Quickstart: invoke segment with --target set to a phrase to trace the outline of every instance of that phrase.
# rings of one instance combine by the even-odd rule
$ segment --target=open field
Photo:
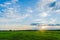
[[[60,31],[31,31],[33,30],[28,31],[24,30],[26,31],[13,31],[9,30],[11,31],[0,31],[0,40],[60,40]]]

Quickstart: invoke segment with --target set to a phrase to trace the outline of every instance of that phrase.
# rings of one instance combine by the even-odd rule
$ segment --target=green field
[[[0,31],[0,40],[60,40],[60,31]]]

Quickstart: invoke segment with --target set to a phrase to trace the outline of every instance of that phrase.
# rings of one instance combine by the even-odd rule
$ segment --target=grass
[[[57,30],[53,31],[31,31],[27,30],[29,31],[0,31],[0,40],[60,40],[60,31],[55,31]]]

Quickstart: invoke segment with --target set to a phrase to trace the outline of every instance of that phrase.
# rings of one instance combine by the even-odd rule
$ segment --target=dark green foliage
[[[0,31],[0,40],[60,40],[60,31],[47,31],[43,32],[39,31]]]

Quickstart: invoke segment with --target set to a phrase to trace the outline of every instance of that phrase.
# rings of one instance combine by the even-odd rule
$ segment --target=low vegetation
[[[26,31],[14,31],[10,30],[12,31],[0,31],[0,40],[60,40],[60,31],[55,31],[57,30],[53,31],[35,31],[29,30],[31,31],[27,30],[29,31],[24,30]]]

